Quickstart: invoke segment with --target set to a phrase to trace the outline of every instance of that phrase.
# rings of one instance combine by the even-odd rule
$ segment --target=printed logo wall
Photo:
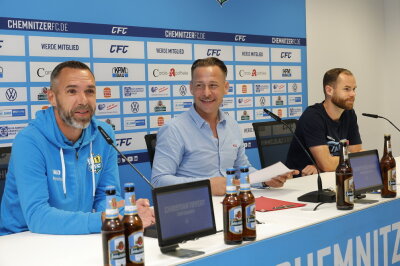
[[[51,72],[58,63],[75,58],[89,65],[96,77],[97,91],[96,117],[112,126],[116,132],[117,144],[135,162],[146,162],[144,135],[156,131],[168,121],[191,108],[193,101],[190,91],[191,65],[195,59],[213,56],[219,58],[227,63],[230,87],[221,107],[225,113],[235,118],[240,124],[248,148],[253,148],[254,134],[252,127],[253,122],[271,119],[263,113],[263,108],[268,108],[283,118],[299,118],[306,105],[306,38],[293,38],[289,36],[268,36],[168,29],[58,21],[46,21],[0,17],[0,146],[10,146],[16,134],[35,118],[35,113],[39,110],[48,108],[47,95]]]

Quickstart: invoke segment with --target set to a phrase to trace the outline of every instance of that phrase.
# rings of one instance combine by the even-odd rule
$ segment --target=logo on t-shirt
[[[328,147],[329,145],[329,150],[332,156],[339,156],[340,154],[339,155],[340,146],[338,141],[337,141],[333,138],[329,136],[327,136],[328,141],[327,142]]]

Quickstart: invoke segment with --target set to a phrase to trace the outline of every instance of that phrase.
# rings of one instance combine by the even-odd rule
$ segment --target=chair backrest
[[[149,134],[145,135],[145,140],[148,152],[149,159],[151,166],[152,166],[155,153],[156,142],[157,138],[157,134],[155,133],[151,134]]]
[[[6,177],[8,166],[11,154],[11,147],[0,147],[0,203],[3,195]]]
[[[256,122],[252,124],[255,132],[258,150],[261,164],[262,168],[269,166],[279,161],[285,163],[287,154],[293,137],[289,129],[281,123],[276,121],[271,121],[269,122]],[[289,120],[284,120],[291,128],[294,131],[296,127],[297,119],[287,119]]]

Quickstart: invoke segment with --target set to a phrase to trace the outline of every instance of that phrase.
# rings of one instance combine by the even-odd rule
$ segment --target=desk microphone
[[[129,161],[126,157],[114,144],[112,139],[111,138],[101,126],[98,126],[98,128],[102,136],[103,136],[107,143],[111,145],[126,161],[139,175],[142,179],[148,183],[152,189],[154,188],[150,181],[131,163]]]
[[[317,165],[312,157],[298,138],[294,132],[288,124],[278,116],[267,109],[263,109],[265,113],[272,117],[276,121],[281,123],[289,129],[295,139],[312,163],[317,170],[318,176],[317,180],[318,184],[318,190],[307,193],[297,198],[299,201],[308,202],[313,202],[317,203],[318,202],[327,203],[336,202],[336,193],[328,189],[322,189],[322,180],[320,175],[320,171]]]
[[[374,118],[382,118],[386,120],[394,127],[400,132],[400,129],[393,124],[390,120],[384,117],[374,114],[362,113],[363,116]]]

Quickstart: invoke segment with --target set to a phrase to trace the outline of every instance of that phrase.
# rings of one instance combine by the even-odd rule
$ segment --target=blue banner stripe
[[[172,29],[157,28],[130,26],[101,24],[74,22],[40,20],[16,18],[10,18],[0,17],[0,30],[53,32],[62,33],[71,33],[86,34],[105,35],[118,36],[141,37],[175,39],[195,40],[227,42],[268,44],[298,46],[306,46],[306,38],[298,38],[278,36],[269,36],[227,33],[188,30]]]

